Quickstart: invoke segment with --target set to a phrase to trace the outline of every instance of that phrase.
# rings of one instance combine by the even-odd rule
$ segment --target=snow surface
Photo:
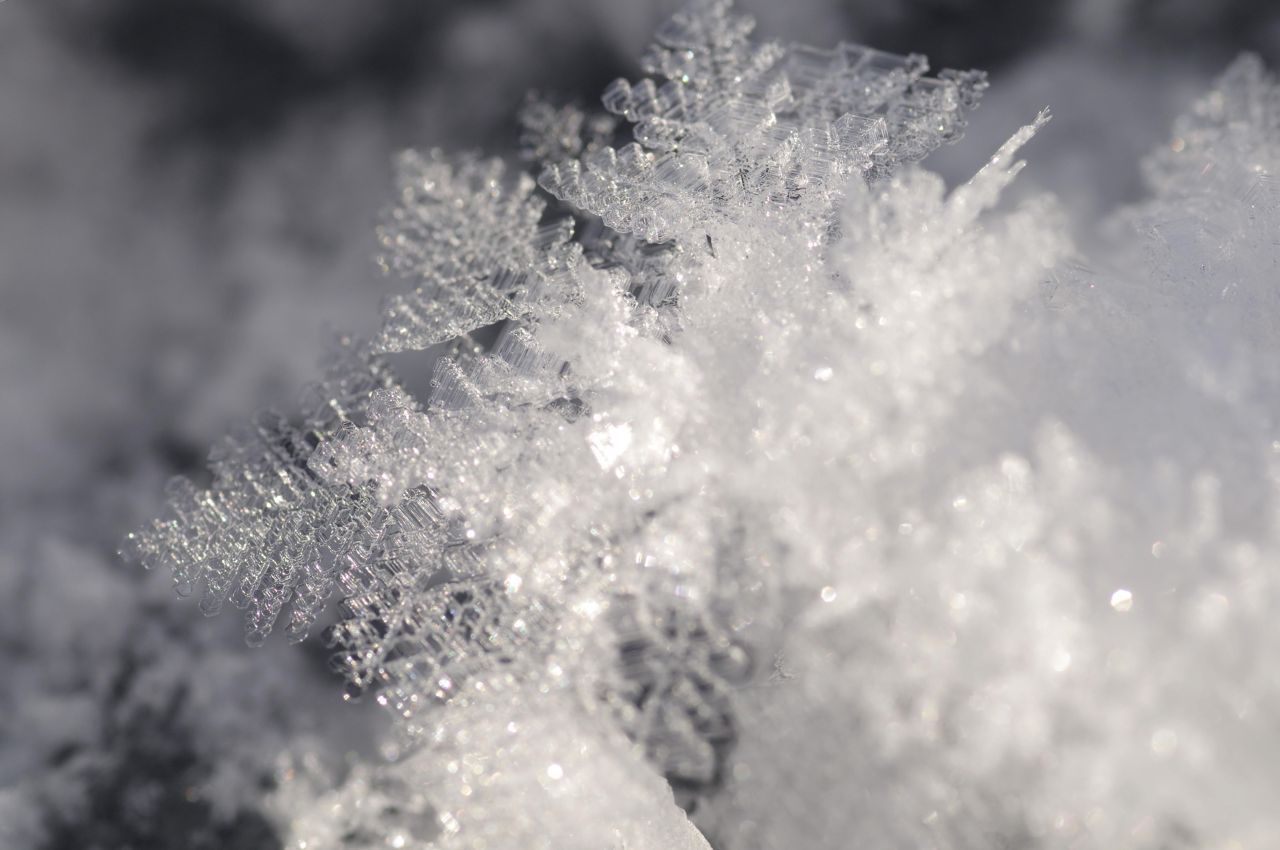
[[[717,262],[688,289],[681,359],[642,345],[621,361],[665,376],[629,400],[595,401],[612,420],[581,419],[586,455],[594,468],[651,463],[679,434],[691,463],[709,461],[740,518],[762,587],[717,622],[750,647],[754,670],[730,674],[731,658],[697,659],[733,687],[732,751],[718,738],[702,768],[649,747],[649,767],[605,724],[586,736],[564,698],[501,694],[475,702],[503,719],[447,746],[513,768],[466,800],[446,757],[379,747],[382,716],[342,701],[318,646],[245,652],[234,617],[205,621],[172,600],[165,575],[141,575],[112,555],[121,532],[156,513],[162,478],[188,472],[230,421],[270,402],[285,405],[314,373],[324,323],[368,334],[376,324],[373,218],[389,196],[388,153],[405,142],[468,146],[497,137],[527,87],[549,44],[599,44],[634,57],[661,16],[632,4],[531,3],[515,9],[449,13],[437,76],[418,78],[399,111],[347,92],[307,102],[230,158],[155,142],[183,93],[138,81],[76,48],[77,3],[19,4],[0,5],[0,112],[15,117],[0,135],[0,454],[0,593],[8,685],[0,695],[0,842],[7,846],[277,846],[287,836],[358,846],[392,840],[407,808],[405,841],[448,833],[481,847],[530,838],[608,847],[603,824],[624,824],[625,846],[701,846],[659,778],[721,764],[723,774],[675,790],[713,846],[1274,846],[1274,700],[1275,404],[1276,92],[1247,59],[1175,125],[1173,116],[1209,85],[1206,66],[1240,45],[1196,4],[1155,21],[1169,33],[1217,33],[1216,47],[1189,59],[1133,45],[1137,11],[1123,4],[1075,3],[1042,49],[1022,51],[998,73],[963,142],[937,154],[874,194],[851,187],[840,213],[843,236],[822,259],[848,288],[825,291],[784,252],[770,265],[733,249],[761,238],[738,221],[714,241]],[[238,4],[318,62],[340,68],[385,13],[312,16],[305,3]],[[830,42],[831,29],[893,33],[915,4],[872,6],[851,15],[817,2],[785,16],[762,4],[763,34]],[[1046,104],[1056,116],[1023,150],[1031,164],[976,230],[969,221],[1000,176],[948,195]],[[681,514],[644,543],[668,562],[698,561],[717,541]],[[550,735],[598,748],[564,754],[526,735],[516,754],[484,754],[518,715]],[[343,821],[328,801],[369,799],[370,782],[394,809]],[[580,620],[633,615],[589,589],[573,602]],[[574,818],[614,784],[628,789],[601,820]],[[623,717],[620,726],[687,741],[671,723]],[[587,350],[597,343],[547,323],[548,343]],[[561,510],[604,509],[569,480]],[[526,595],[554,585],[554,569],[519,574]],[[587,326],[609,327],[609,299],[588,305]],[[761,399],[752,421],[715,416]],[[779,315],[802,332],[775,336]],[[629,700],[635,681],[607,681]],[[387,829],[352,837],[353,822]]]

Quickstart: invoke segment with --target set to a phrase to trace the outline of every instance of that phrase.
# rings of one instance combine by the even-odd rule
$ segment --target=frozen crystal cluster
[[[246,608],[249,641],[260,642],[280,619],[301,639],[336,596],[340,615],[327,631],[337,671],[398,719],[389,761],[332,776],[302,753],[287,755],[273,803],[294,847],[649,848],[1272,848],[1278,834],[1276,558],[1280,551],[1280,371],[1275,357],[1280,93],[1254,59],[1241,59],[1148,162],[1152,197],[1109,222],[1100,256],[1080,257],[1051,198],[999,204],[1046,112],[1014,135],[969,182],[952,189],[914,163],[959,135],[986,82],[974,72],[924,76],[925,62],[843,44],[830,52],[750,40],[751,23],[720,2],[700,2],[665,24],[643,65],[652,78],[608,87],[602,115],[530,102],[522,140],[540,178],[510,173],[497,161],[409,153],[400,163],[399,202],[380,229],[384,267],[409,281],[388,299],[374,340],[338,339],[332,361],[295,413],[264,415],[214,450],[209,488],[176,482],[168,514],[128,541],[142,563],[172,568],[180,592],[202,594],[202,609]],[[413,368],[434,370],[429,392],[411,392]]]

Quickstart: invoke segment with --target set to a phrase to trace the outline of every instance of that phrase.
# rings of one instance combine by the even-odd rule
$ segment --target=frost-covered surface
[[[545,209],[530,180],[488,161],[432,153],[404,159],[398,205],[381,230],[386,265],[412,279],[385,303],[383,330],[368,344],[342,338],[320,384],[218,447],[212,490],[177,487],[173,512],[140,546],[215,612],[224,600],[247,607],[254,640],[278,619],[300,638],[332,595],[342,598],[337,669],[396,716],[399,738],[382,753],[335,757],[361,734],[305,650],[248,654],[100,557],[104,539],[153,492],[154,468],[81,495],[75,521],[44,515],[37,500],[6,515],[3,643],[19,658],[77,658],[76,664],[17,664],[3,698],[2,837],[16,846],[118,844],[220,846],[705,847],[831,846],[1270,847],[1275,843],[1274,676],[1270,669],[1276,451],[1274,336],[1277,90],[1254,59],[1240,60],[1147,161],[1148,197],[1071,247],[1068,220],[1048,197],[998,205],[1041,118],[1015,134],[981,173],[956,190],[910,161],[954,133],[974,79],[922,83],[919,63],[849,48],[827,53],[748,46],[741,25],[713,14],[664,28],[650,69],[681,85],[610,87],[605,103],[638,125],[642,148],[624,148],[611,119],[530,106],[526,142],[546,187],[586,210]],[[704,81],[674,63],[708,51],[719,67],[759,70]],[[495,343],[450,338],[501,318]],[[433,387],[413,389],[437,359]]]

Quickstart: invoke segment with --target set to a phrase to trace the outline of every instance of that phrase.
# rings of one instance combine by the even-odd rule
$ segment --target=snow
[[[821,51],[747,41],[746,27],[715,2],[663,29],[646,67],[668,81],[610,85],[605,105],[636,127],[633,147],[609,119],[558,107],[527,107],[524,145],[554,204],[508,165],[437,153],[402,158],[396,204],[379,233],[383,267],[407,278],[387,299],[372,343],[340,336],[321,380],[292,403],[314,347],[297,342],[324,318],[372,330],[376,288],[346,286],[372,245],[339,236],[330,254],[297,247],[354,228],[352,205],[307,203],[312,174],[336,161],[361,199],[382,191],[370,165],[392,132],[360,113],[324,143],[305,119],[234,182],[214,240],[195,239],[182,216],[153,229],[97,200],[134,193],[133,175],[77,166],[75,109],[47,111],[22,134],[59,139],[56,190],[4,208],[21,226],[6,242],[8,273],[48,287],[5,287],[3,379],[26,403],[4,407],[5,472],[0,637],[16,659],[0,702],[0,837],[18,847],[207,838],[239,846],[716,847],[1270,847],[1278,833],[1274,679],[1277,440],[1276,294],[1280,93],[1258,59],[1241,57],[1136,165],[1116,166],[1079,128],[1112,128],[1131,150],[1163,106],[1129,117],[1113,92],[1093,124],[1082,119],[1077,44],[1027,64],[988,124],[967,114],[984,87],[978,75],[924,76],[921,62],[847,46]],[[284,618],[291,638],[332,623],[339,673],[389,711],[395,744],[372,753],[385,730],[318,670],[316,643],[243,652],[230,616],[202,624],[160,585],[104,555],[117,531],[153,511],[165,460],[214,434],[222,417],[273,397],[281,409],[236,432],[133,545],[213,614],[227,601],[246,609],[254,643]],[[44,338],[40,333],[116,250],[146,282]],[[92,91],[91,73],[61,48],[35,41],[22,56],[75,91]],[[98,139],[122,161],[145,134],[146,106],[132,102]],[[339,20],[296,28],[296,39],[331,59],[364,30]],[[500,15],[459,20],[478,45],[520,40]],[[260,179],[280,166],[303,200],[279,209]],[[1083,31],[1109,33],[1119,24],[1079,3]],[[279,1],[262,14],[291,31],[299,8]],[[1159,91],[1167,104],[1197,76],[1186,68]],[[969,140],[924,158],[970,124]],[[635,21],[621,16],[613,38],[629,41]],[[1146,92],[1149,70],[1121,83]],[[182,189],[154,197],[176,211]]]

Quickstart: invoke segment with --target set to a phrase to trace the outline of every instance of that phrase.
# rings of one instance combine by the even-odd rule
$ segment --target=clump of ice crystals
[[[618,149],[600,144],[580,158],[548,162],[540,181],[551,194],[599,216],[608,227],[659,243],[693,227],[714,227],[717,220],[757,219],[768,211],[786,209],[793,216],[818,217],[850,175],[885,174],[901,163],[917,160],[944,142],[957,139],[964,125],[963,108],[974,105],[986,83],[983,74],[946,72],[939,78],[926,78],[927,63],[919,56],[901,57],[846,43],[831,50],[750,41],[751,19],[730,15],[728,0],[695,4],[663,25],[642,64],[654,76],[633,84],[619,78],[603,95],[604,108],[634,124],[635,141]]]
[[[1015,157],[1048,115],[1018,132],[971,181],[953,190],[911,162],[957,136],[984,83],[975,73],[923,77],[924,63],[843,44],[831,52],[750,41],[750,22],[716,2],[694,4],[661,30],[644,66],[664,82],[614,83],[604,106],[633,125],[636,142],[613,149],[614,119],[531,103],[523,139],[548,191],[576,209],[580,227],[495,161],[406,155],[399,203],[382,230],[386,267],[414,279],[414,290],[390,298],[374,342],[345,340],[297,419],[268,414],[214,452],[211,489],[176,483],[170,514],[129,541],[144,564],[166,564],[211,614],[227,600],[248,610],[248,636],[259,641],[289,605],[291,634],[303,636],[330,595],[342,596],[342,617],[329,633],[338,670],[398,717],[396,759],[334,781],[296,755],[274,799],[296,847],[530,847],[723,847],[1271,848],[1278,833],[1274,671],[1280,382],[1275,340],[1280,94],[1253,58],[1240,60],[1149,163],[1153,199],[1112,221],[1113,245],[1096,263],[1076,257],[1050,198],[1000,209],[1000,194],[1023,166]],[[437,361],[429,395],[410,394],[380,357],[394,350]],[[467,334],[498,321],[497,342],[483,347]]]

